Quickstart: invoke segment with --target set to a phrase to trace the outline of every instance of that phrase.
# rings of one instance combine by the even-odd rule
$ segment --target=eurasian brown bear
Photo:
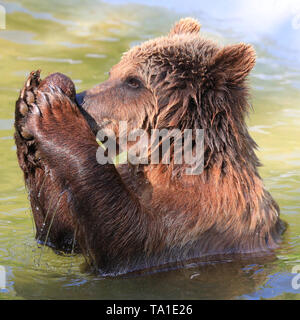
[[[248,133],[244,118],[249,108],[248,97],[247,77],[255,63],[255,53],[252,47],[243,43],[221,47],[199,35],[200,25],[193,18],[179,20],[167,36],[148,41],[129,50],[111,70],[108,80],[76,96],[73,82],[64,75],[56,73],[41,81],[39,71],[31,73],[16,104],[15,123],[15,138],[19,163],[25,177],[36,227],[36,238],[41,242],[58,250],[82,252],[91,266],[104,275],[114,275],[161,266],[175,264],[204,257],[269,252],[278,246],[284,225],[279,216],[279,208],[265,188],[257,170],[259,163],[254,151],[257,146]],[[119,121],[127,121],[128,130],[140,128],[150,135],[153,129],[179,129],[181,133],[186,129],[204,129],[204,171],[197,175],[185,175],[186,163],[174,164],[174,139],[171,143],[171,163],[164,164],[160,155],[159,163],[115,165],[111,163],[100,164],[95,157],[99,146],[95,137],[98,130],[109,127],[119,137]],[[192,149],[196,145],[192,139]]]

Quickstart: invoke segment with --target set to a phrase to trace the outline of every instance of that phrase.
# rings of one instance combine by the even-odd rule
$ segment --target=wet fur
[[[194,19],[186,18],[175,25],[168,36],[152,40],[134,48],[124,55],[120,63],[112,68],[109,80],[75,97],[75,90],[70,79],[60,74],[55,74],[41,82],[38,72],[33,72],[27,81],[16,104],[15,138],[19,163],[24,175],[29,194],[37,232],[36,238],[59,250],[82,252],[91,266],[105,275],[115,275],[203,257],[244,253],[266,253],[278,246],[284,225],[279,218],[279,207],[264,187],[257,170],[259,162],[254,152],[256,145],[249,134],[245,122],[245,117],[249,107],[248,98],[247,76],[255,64],[255,52],[251,46],[243,44],[233,45],[222,48],[199,36],[200,25]],[[111,164],[103,165],[98,164],[95,157],[98,146],[95,140],[95,132],[109,119],[108,127],[118,133],[117,121],[128,120],[129,128],[158,129],[194,129],[201,128],[205,130],[205,171],[199,176],[184,176],[185,165],[121,165],[117,167]],[[131,90],[127,83],[131,77],[138,78],[141,83],[139,90]]]

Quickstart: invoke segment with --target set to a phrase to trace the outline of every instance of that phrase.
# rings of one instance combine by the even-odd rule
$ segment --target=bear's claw
[[[21,91],[20,96],[21,99],[25,100],[29,104],[34,102],[34,95],[36,94],[37,88],[39,85],[41,81],[40,76],[40,70],[36,70],[38,71],[32,71],[27,79],[23,88]]]
[[[25,125],[27,116],[29,111],[36,106],[36,99],[37,89],[41,81],[40,76],[40,70],[32,71],[26,81],[24,86],[21,91],[19,98],[16,103],[16,128],[23,139],[28,140],[33,138],[32,134],[27,130]]]

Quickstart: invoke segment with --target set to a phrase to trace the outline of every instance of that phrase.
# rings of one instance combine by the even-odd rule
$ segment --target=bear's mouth
[[[86,95],[86,91],[83,91],[83,92],[76,94],[75,101],[80,111],[83,115],[87,121],[91,129],[95,136],[96,136],[97,132],[101,129],[101,127],[95,120],[86,110],[84,107],[84,99]]]
[[[86,95],[86,91],[85,91],[77,94],[76,93],[75,101],[79,109],[87,121],[94,135],[96,136],[99,131],[100,130],[104,129],[114,121],[107,119],[103,119],[99,124],[87,110],[84,99]]]

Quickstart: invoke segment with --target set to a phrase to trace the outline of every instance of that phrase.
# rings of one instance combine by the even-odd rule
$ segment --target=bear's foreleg
[[[16,113],[16,139],[20,164],[25,174],[26,183],[34,200],[31,204],[34,211],[39,189],[45,190],[44,195],[48,199],[55,194],[55,202],[59,208],[63,205],[60,218],[54,217],[53,223],[57,219],[58,226],[64,219],[72,222],[76,231],[76,238],[88,261],[96,268],[107,274],[130,271],[139,264],[145,266],[147,259],[159,244],[156,223],[151,214],[145,211],[134,194],[129,191],[124,184],[114,165],[110,164],[102,165],[97,162],[96,153],[99,146],[87,122],[74,101],[73,101],[57,87],[50,85],[47,92],[40,91],[33,75],[30,89],[34,96],[34,100],[31,104],[25,101],[28,109],[24,119]],[[38,204],[43,207],[43,218],[52,205],[49,200]],[[19,113],[24,100],[21,92],[21,97],[18,101],[17,108]],[[34,146],[31,153],[32,162],[27,155],[30,150],[29,143]],[[35,220],[42,220],[40,216],[34,212],[34,216]],[[44,182],[46,187],[41,187]]]

